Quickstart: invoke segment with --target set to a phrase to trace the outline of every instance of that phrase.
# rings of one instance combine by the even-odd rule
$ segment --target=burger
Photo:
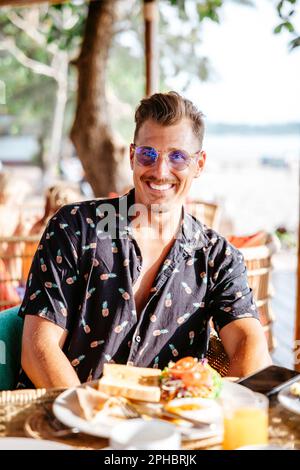
[[[171,362],[163,370],[160,377],[161,397],[161,401],[169,401],[178,398],[185,398],[189,397],[200,398],[217,398],[220,394],[222,387],[222,379],[219,373],[209,365],[207,359],[203,359],[199,360],[193,357],[186,357],[175,362]]]

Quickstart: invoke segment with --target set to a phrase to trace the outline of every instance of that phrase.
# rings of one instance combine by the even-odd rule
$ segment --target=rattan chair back
[[[214,203],[207,202],[199,200],[194,200],[186,203],[186,208],[187,212],[202,222],[206,226],[215,230],[219,230],[220,220],[220,206]]]
[[[31,264],[32,260],[40,239],[40,236],[20,236],[16,237],[0,237],[0,310],[4,310],[19,304],[22,299],[22,294],[24,291]]]
[[[271,301],[273,294],[273,289],[271,281],[272,267],[272,257],[280,248],[280,241],[274,236],[269,236],[269,237],[265,245],[255,247],[241,248],[240,250],[244,257],[246,267],[247,267],[248,282],[253,291],[253,294],[259,314],[262,325],[264,329],[270,352],[276,347],[276,340],[273,335],[272,326],[275,319],[275,316],[271,306]]]
[[[276,346],[276,339],[274,336],[272,328],[275,317],[274,313],[271,307],[271,299],[273,295],[273,288],[271,283],[272,263],[272,257],[280,248],[280,243],[276,236],[270,235],[265,245],[240,249],[241,253],[243,254],[248,276],[248,282],[253,291],[253,294],[261,321],[267,340],[269,350],[272,351]],[[227,374],[229,366],[229,360],[222,343],[214,331],[210,338],[209,346],[207,356],[210,365],[218,371],[223,377]]]

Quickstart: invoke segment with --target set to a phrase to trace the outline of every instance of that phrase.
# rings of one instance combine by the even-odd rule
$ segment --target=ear
[[[205,151],[201,151],[200,155],[197,161],[197,166],[195,176],[194,176],[195,178],[199,177],[204,168],[206,160],[206,153]]]
[[[134,148],[133,144],[130,144],[130,164],[131,170],[133,170],[134,164]]]

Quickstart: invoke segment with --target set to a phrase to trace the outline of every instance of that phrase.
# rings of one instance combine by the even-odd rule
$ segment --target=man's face
[[[204,166],[206,155],[203,151],[192,158],[190,165],[183,170],[179,171],[169,166],[167,159],[167,153],[172,150],[177,149],[183,150],[191,155],[200,150],[200,144],[192,129],[192,122],[188,119],[184,118],[179,123],[168,126],[163,126],[150,119],[144,122],[139,131],[135,142],[136,146],[143,145],[153,147],[159,151],[159,156],[153,167],[148,167],[139,165],[134,154],[134,148],[130,147],[130,161],[133,172],[133,177],[135,189],[136,203],[140,203],[156,212],[167,212],[179,207],[184,204],[194,177],[199,176]]]

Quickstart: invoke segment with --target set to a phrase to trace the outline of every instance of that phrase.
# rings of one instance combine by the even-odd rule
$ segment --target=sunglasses
[[[201,150],[198,151],[191,155],[186,152],[186,151],[178,149],[174,149],[167,153],[167,161],[169,168],[172,168],[178,171],[181,171],[189,167],[192,161],[195,161],[194,157],[200,154]],[[149,146],[136,146],[135,144],[131,144],[131,147],[134,151],[135,157],[138,164],[142,166],[147,166],[149,167],[154,166],[158,159],[160,152],[153,147]]]

